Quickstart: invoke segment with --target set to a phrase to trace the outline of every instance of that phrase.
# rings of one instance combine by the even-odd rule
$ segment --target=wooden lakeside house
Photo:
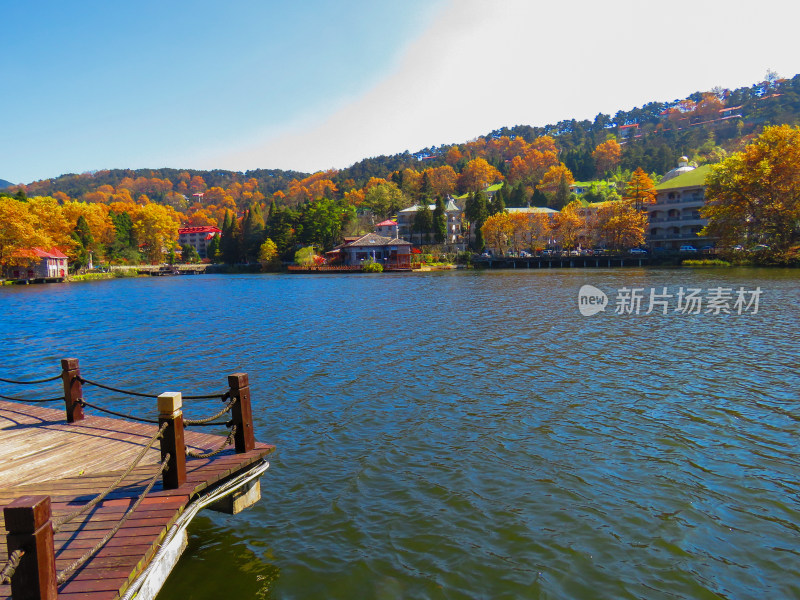
[[[401,239],[381,236],[375,233],[370,233],[355,239],[350,239],[326,254],[326,258],[331,262],[335,262],[347,266],[358,266],[369,260],[383,265],[385,270],[411,270],[411,243]]]

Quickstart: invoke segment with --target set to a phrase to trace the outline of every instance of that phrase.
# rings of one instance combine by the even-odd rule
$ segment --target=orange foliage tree
[[[483,158],[476,158],[469,162],[459,176],[457,184],[459,189],[462,193],[479,191],[491,184],[502,180],[504,178],[497,169],[491,165]]]
[[[558,164],[558,151],[554,139],[549,136],[540,136],[526,150],[523,156],[514,156],[511,160],[511,165],[509,173],[509,183],[515,183],[523,182],[532,185],[539,181],[550,167]]]
[[[628,249],[642,245],[645,239],[645,232],[648,225],[648,219],[646,213],[636,209],[630,201],[610,201],[601,204],[589,224],[590,233],[595,243],[611,249],[618,250]]]
[[[592,153],[595,164],[596,171],[599,176],[603,176],[615,170],[620,163],[621,157],[621,145],[614,139],[610,139],[598,145]]]
[[[581,238],[585,233],[586,226],[584,212],[582,205],[577,201],[573,201],[568,204],[560,211],[553,216],[553,233],[559,244],[564,248],[572,248],[577,245]]]
[[[538,183],[538,188],[545,193],[555,193],[560,185],[562,185],[562,179],[568,186],[575,182],[572,172],[562,163],[550,167]]]
[[[645,204],[655,203],[657,191],[655,188],[653,180],[647,175],[640,166],[633,173],[626,187],[626,191],[623,198],[633,203],[635,209],[640,211],[643,210]]]
[[[432,189],[434,195],[440,195],[445,197],[451,194],[455,191],[458,177],[453,168],[448,165],[427,169],[423,172],[428,174]]]

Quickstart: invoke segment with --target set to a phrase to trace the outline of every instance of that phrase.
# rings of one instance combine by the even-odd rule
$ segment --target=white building
[[[398,212],[397,219],[398,237],[415,242],[419,244],[423,243],[422,234],[414,233],[414,219],[417,212],[422,208],[421,205],[414,205]],[[445,241],[446,244],[455,244],[459,242],[461,237],[462,219],[462,211],[450,197],[445,207],[447,233]],[[435,209],[435,204],[431,204],[427,206],[432,213]]]
[[[711,168],[710,164],[697,168],[689,166],[687,157],[681,157],[678,167],[667,173],[659,184],[655,186],[657,191],[656,202],[647,206],[649,222],[648,243],[652,250],[679,250],[681,246],[690,245],[698,249],[714,243],[713,239],[697,236],[708,221],[700,216],[700,210],[705,202],[705,179]]]

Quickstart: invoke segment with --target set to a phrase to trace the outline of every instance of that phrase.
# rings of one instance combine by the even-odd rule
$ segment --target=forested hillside
[[[135,259],[137,244],[142,247],[144,233],[129,235],[121,223],[132,222],[142,232],[150,230],[147,219],[165,219],[167,233],[182,225],[216,225],[247,241],[227,258],[253,260],[261,243],[268,236],[285,255],[299,244],[330,248],[346,233],[354,234],[414,203],[433,204],[437,198],[471,193],[470,197],[492,183],[505,182],[500,198],[509,206],[548,205],[559,210],[570,201],[570,183],[605,178],[613,185],[596,185],[584,200],[613,199],[614,189],[622,189],[637,168],[657,179],[674,166],[682,154],[698,164],[719,162],[759,134],[766,125],[800,124],[800,75],[784,80],[769,72],[764,82],[734,90],[715,89],[668,102],[655,102],[613,115],[599,114],[591,121],[564,121],[543,127],[521,126],[499,129],[474,140],[394,155],[365,159],[345,169],[313,173],[261,169],[246,172],[164,169],[119,169],[66,175],[4,190],[22,203],[26,197],[52,197],[52,204],[36,203],[43,215],[49,211],[55,224],[58,205],[64,221],[50,239],[75,239],[76,217],[83,214],[88,229],[80,235],[93,241],[82,246],[101,256]],[[433,225],[419,221],[419,233],[432,233]],[[21,214],[28,209],[19,204],[15,209]],[[46,224],[41,215],[30,221]],[[153,240],[150,247],[162,247]]]

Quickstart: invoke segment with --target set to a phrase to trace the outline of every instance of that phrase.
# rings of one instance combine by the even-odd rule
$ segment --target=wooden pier
[[[0,399],[0,523],[9,534],[0,537],[0,569],[11,569],[10,584],[0,584],[0,597],[15,600],[109,600],[128,597],[153,598],[185,547],[187,523],[203,505],[224,512],[237,512],[261,497],[258,477],[268,466],[265,459],[275,447],[254,441],[248,379],[244,373],[228,377],[229,389],[218,396],[186,396],[189,402],[214,414],[204,419],[184,419],[181,393],[158,394],[157,400],[137,401],[139,421],[93,414],[100,411],[99,401],[85,399],[82,385],[93,384],[81,378],[74,358],[61,361],[64,398],[59,409]],[[229,435],[216,435],[197,430],[208,425],[230,427]],[[3,561],[23,551],[15,570]],[[208,406],[214,397],[225,403]]]
[[[595,268],[640,267],[651,265],[651,258],[647,255],[614,254],[613,255],[579,256],[544,256],[522,257],[481,257],[474,259],[473,264],[477,267],[493,269],[532,269]]]

